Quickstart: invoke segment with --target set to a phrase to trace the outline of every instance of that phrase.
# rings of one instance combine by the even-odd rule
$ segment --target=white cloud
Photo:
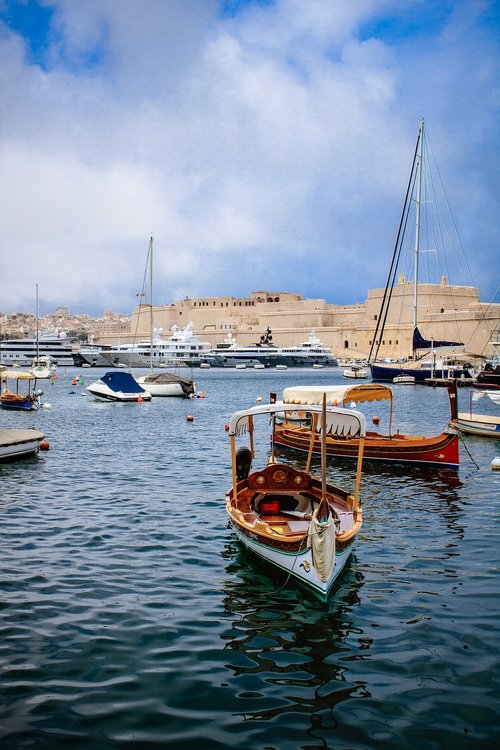
[[[402,12],[398,3],[280,0],[272,5],[251,5],[233,18],[219,18],[216,0],[144,0],[88,0],[85,4],[62,0],[46,0],[56,11],[47,68],[28,63],[21,38],[4,29],[0,37],[1,102],[0,177],[1,310],[18,309],[31,295],[36,280],[47,303],[69,305],[73,310],[131,309],[142,278],[149,234],[154,233],[161,298],[172,302],[178,289],[190,294],[244,294],[256,287],[295,290],[337,301],[363,301],[368,287],[383,285],[420,116],[425,114],[447,186],[451,185],[450,203],[458,209],[466,247],[472,245],[473,273],[486,298],[493,283],[481,269],[494,251],[495,170],[494,155],[498,86],[492,30],[484,25],[477,3],[463,3],[441,33],[415,38],[360,33],[360,27]],[[29,272],[21,275],[6,258],[10,252]],[[345,278],[339,283],[338,268],[345,269]]]

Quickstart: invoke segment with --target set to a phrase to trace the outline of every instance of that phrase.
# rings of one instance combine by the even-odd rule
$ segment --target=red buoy
[[[39,445],[39,448],[42,450],[48,450],[50,449],[50,445],[48,441],[41,441]]]

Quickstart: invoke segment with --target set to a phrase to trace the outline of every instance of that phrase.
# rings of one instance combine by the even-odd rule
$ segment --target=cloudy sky
[[[466,261],[452,260],[447,268],[454,283],[476,283],[484,302],[493,299],[499,277],[499,10],[493,0],[122,0],[0,0],[0,311],[33,309],[35,283],[39,284],[42,313],[66,304],[71,310],[100,314],[105,307],[130,313],[141,288],[150,233],[155,237],[155,298],[161,304],[186,296],[245,295],[253,290],[294,291],[342,304],[364,301],[368,288],[384,286],[420,120],[423,115]]]

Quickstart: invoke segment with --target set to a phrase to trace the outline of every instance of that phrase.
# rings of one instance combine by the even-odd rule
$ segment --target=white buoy
[[[262,397],[258,396],[256,399],[256,403],[261,403],[262,401]]]
[[[49,403],[43,403],[42,406],[43,409],[47,409],[48,410],[52,409],[52,405]]]
[[[492,462],[491,465],[491,469],[494,470],[500,470],[500,457],[495,457]]]

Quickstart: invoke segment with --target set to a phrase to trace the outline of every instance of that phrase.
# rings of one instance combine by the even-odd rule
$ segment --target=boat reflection
[[[286,713],[290,725],[325,744],[324,734],[336,729],[337,721],[334,712],[337,705],[347,700],[371,696],[366,681],[350,678],[351,649],[350,642],[357,641],[357,660],[367,658],[371,640],[364,637],[363,631],[356,623],[356,609],[360,603],[360,591],[365,579],[358,569],[355,554],[351,555],[337,589],[327,604],[297,586],[283,588],[283,577],[277,572],[267,570],[247,551],[230,542],[224,550],[228,576],[224,589],[223,609],[232,619],[232,628],[222,636],[228,656],[227,667],[242,686],[237,698],[247,706],[250,699],[256,705],[254,710],[243,709],[239,714],[246,721],[270,720]],[[304,724],[304,714],[309,714],[309,726]],[[279,693],[273,690],[272,685],[280,686]]]

